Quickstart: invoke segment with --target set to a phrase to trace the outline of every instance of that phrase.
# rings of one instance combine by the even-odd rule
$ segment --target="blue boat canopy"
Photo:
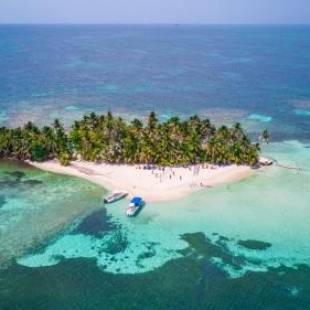
[[[142,202],[142,198],[140,197],[133,197],[131,201],[131,203],[135,203],[133,204],[138,205]]]

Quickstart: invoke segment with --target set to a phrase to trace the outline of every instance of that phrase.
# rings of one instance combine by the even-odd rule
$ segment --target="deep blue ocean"
[[[0,26],[0,121],[5,124],[18,125],[30,118],[40,124],[57,116],[70,124],[74,118],[90,111],[102,112],[110,110],[123,116],[134,115],[144,115],[153,109],[164,119],[174,114],[185,115],[196,113],[209,117],[214,120],[235,120],[256,121],[264,127],[269,124],[273,132],[274,138],[307,138],[310,132],[309,124],[310,94],[310,26],[186,26],[182,25],[160,26],[77,26]]]
[[[60,118],[69,128],[73,120],[86,113],[111,111],[125,118],[144,117],[153,109],[162,121],[174,115],[184,117],[195,113],[209,118],[217,124],[240,121],[255,140],[263,128],[269,128],[273,142],[263,147],[263,153],[294,169],[285,169],[275,166],[265,171],[258,171],[253,177],[237,183],[196,193],[184,200],[166,203],[147,204],[139,216],[130,222],[124,215],[126,200],[107,208],[102,205],[101,198],[105,191],[97,186],[81,180],[40,171],[23,164],[14,162],[0,162],[0,310],[62,310],[142,309],[273,310],[310,310],[310,26],[284,26],[122,25],[0,25],[0,126],[19,126],[30,120],[42,125],[51,123],[54,118]]]

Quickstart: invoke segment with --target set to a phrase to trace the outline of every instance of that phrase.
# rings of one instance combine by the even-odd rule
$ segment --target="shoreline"
[[[212,187],[239,181],[253,175],[254,171],[251,167],[244,165],[239,166],[235,165],[222,166],[210,165],[198,165],[185,168],[181,167],[167,167],[163,170],[155,169],[151,170],[143,169],[143,165],[108,164],[104,163],[99,164],[80,160],[75,161],[71,161],[69,166],[61,166],[57,160],[50,160],[45,162],[39,162],[25,161],[30,165],[41,170],[59,174],[68,175],[81,178],[96,184],[110,191],[117,190],[125,190],[129,192],[129,197],[136,195],[142,196],[148,202],[156,202],[173,201],[181,199],[197,191]]]

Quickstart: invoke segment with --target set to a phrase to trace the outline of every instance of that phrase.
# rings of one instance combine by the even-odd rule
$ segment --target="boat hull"
[[[139,213],[145,204],[144,200],[143,202],[142,200],[138,205],[135,205],[131,203],[130,202],[129,207],[126,211],[126,215],[129,217],[133,217],[139,214]]]
[[[108,204],[113,203],[122,199],[126,197],[129,194],[126,192],[122,192],[118,193],[113,193],[113,194],[108,196],[103,199],[104,203]]]

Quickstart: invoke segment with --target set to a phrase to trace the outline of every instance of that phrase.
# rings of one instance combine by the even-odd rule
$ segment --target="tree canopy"
[[[135,119],[131,122],[126,122],[122,118],[113,116],[110,111],[105,115],[99,115],[92,113],[75,122],[70,130],[66,132],[59,120],[55,120],[52,126],[47,126],[39,128],[29,121],[25,126],[12,129],[4,127],[0,128],[0,157],[24,160],[44,161],[49,159],[58,158],[62,164],[66,165],[72,160],[78,157],[91,161],[100,161],[110,163],[120,163],[137,164],[146,163],[166,166],[191,164],[208,162],[214,164],[242,164],[255,165],[258,161],[260,149],[258,144],[253,144],[239,122],[231,127],[222,126],[217,128],[207,119],[202,119],[195,114],[184,121],[177,117],[172,117],[164,122],[159,122],[155,113],[151,112],[146,121]]]

